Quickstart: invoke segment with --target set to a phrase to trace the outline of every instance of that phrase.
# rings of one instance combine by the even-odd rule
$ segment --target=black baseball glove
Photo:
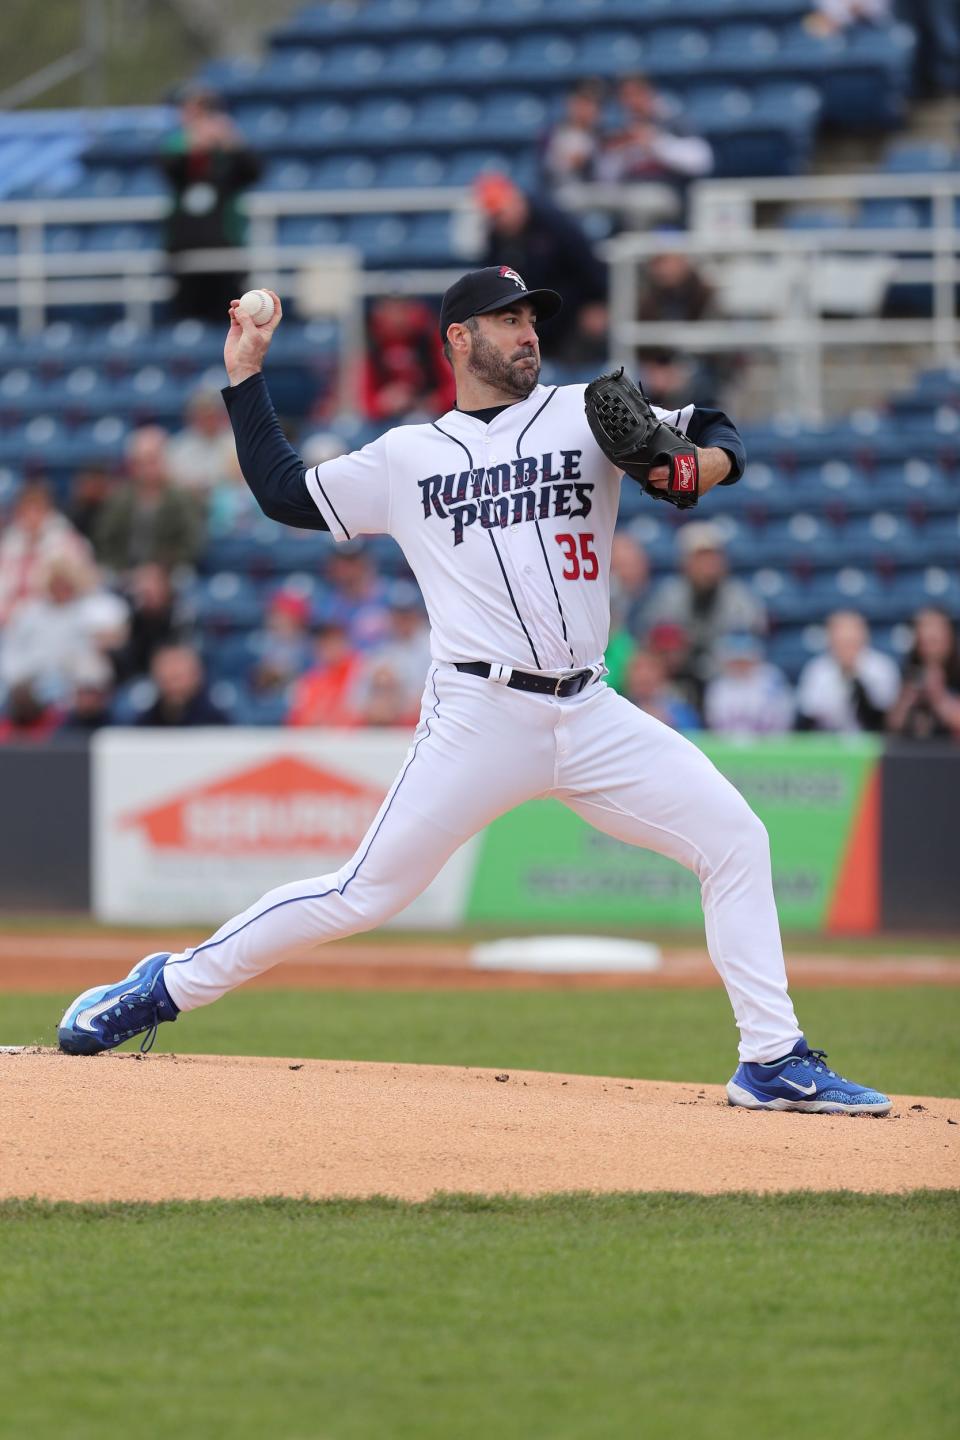
[[[682,432],[658,419],[641,389],[626,375],[622,366],[617,372],[600,376],[588,384],[585,393],[585,412],[592,432],[603,453],[625,473],[635,479],[648,494],[682,509],[696,506],[699,496],[699,465],[697,448]],[[666,489],[652,487],[649,478],[651,468],[665,466],[670,470]]]

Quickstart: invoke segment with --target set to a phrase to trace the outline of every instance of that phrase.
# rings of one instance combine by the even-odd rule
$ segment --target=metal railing
[[[921,176],[884,174],[700,182],[690,189],[691,230],[666,236],[632,227],[602,246],[611,272],[611,352],[626,363],[635,363],[639,349],[668,347],[696,354],[757,353],[772,362],[772,400],[788,395],[795,412],[813,419],[824,415],[826,361],[847,347],[887,355],[899,347],[915,347],[946,364],[956,360],[960,351],[956,297],[958,275],[956,213],[960,196],[960,175],[941,173]],[[245,249],[178,256],[178,267],[195,270],[235,269],[286,293],[312,294],[313,313],[337,313],[345,321],[345,343],[358,342],[364,298],[390,291],[437,295],[476,257],[481,236],[468,188],[251,194],[246,199],[251,244]],[[158,222],[169,212],[166,196],[0,202],[0,226],[17,229],[17,253],[0,256],[0,306],[16,309],[22,334],[38,333],[51,306],[120,304],[129,320],[146,327],[153,306],[169,298],[173,287],[170,257],[162,249],[52,253],[45,247],[47,226]],[[416,214],[431,211],[450,213],[452,249],[460,263],[431,269],[363,270],[359,255],[348,248],[277,244],[279,220],[294,215]],[[636,320],[642,266],[663,249],[684,252],[703,264],[721,296],[721,316],[697,322],[654,325]],[[929,204],[930,229],[761,229],[767,210],[800,203],[851,204],[865,198],[905,198]],[[859,282],[872,265],[881,294],[889,284],[930,286],[933,301],[931,317],[885,318],[868,306],[859,313],[830,313],[823,296],[826,267],[832,267],[834,294],[844,289],[844,274]],[[663,187],[581,187],[567,198],[579,209],[609,209],[637,228],[665,210]],[[727,281],[747,265],[765,284],[765,309]],[[328,263],[338,271],[338,286],[307,284]]]

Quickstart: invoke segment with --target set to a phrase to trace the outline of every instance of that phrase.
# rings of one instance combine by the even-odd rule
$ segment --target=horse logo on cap
[[[499,266],[499,275],[503,278],[508,279],[515,283],[520,289],[525,290],[527,288],[521,276],[512,268],[505,266]]]

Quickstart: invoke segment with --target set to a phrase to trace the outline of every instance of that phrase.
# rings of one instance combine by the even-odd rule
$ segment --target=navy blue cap
[[[461,323],[473,316],[499,310],[521,301],[529,302],[536,309],[537,319],[548,319],[559,313],[563,302],[559,293],[551,289],[528,290],[524,281],[517,271],[508,266],[492,266],[467,273],[446,290],[442,300],[440,319],[441,338],[446,339],[447,329],[451,323]]]

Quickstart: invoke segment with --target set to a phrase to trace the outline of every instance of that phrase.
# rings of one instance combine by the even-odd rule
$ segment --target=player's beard
[[[540,366],[536,354],[531,351],[517,351],[511,359],[506,359],[500,352],[478,329],[473,333],[471,351],[467,367],[471,374],[494,389],[518,398],[526,398],[536,386],[539,380]]]

